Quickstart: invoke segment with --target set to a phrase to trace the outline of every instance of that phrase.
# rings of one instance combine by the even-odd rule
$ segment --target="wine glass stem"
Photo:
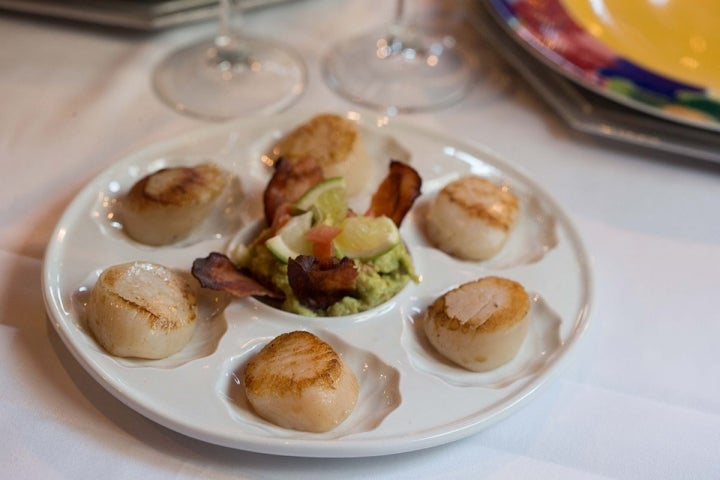
[[[417,38],[418,33],[413,25],[414,18],[416,14],[418,0],[413,0],[409,4],[404,0],[396,0],[394,16],[390,27],[389,34],[386,40],[387,49],[383,52],[377,54],[382,58],[387,58],[393,56],[403,55],[407,53],[412,57],[418,55],[422,57],[425,53],[423,47]]]
[[[418,12],[424,8],[422,4],[421,0],[412,0],[408,2],[404,0],[396,0],[393,20],[392,24],[396,26],[406,26],[411,25],[418,15]]]
[[[229,41],[237,30],[243,19],[243,15],[241,9],[233,4],[237,2],[234,0],[220,0],[219,5],[219,29],[217,37],[221,43]]]
[[[395,12],[394,23],[395,25],[399,25],[403,23],[404,19],[405,4],[404,0],[397,0],[395,6]]]
[[[214,39],[214,51],[210,53],[210,59],[216,66],[225,69],[249,64],[249,55],[244,47],[239,35],[243,20],[242,8],[237,5],[237,0],[220,0],[219,5],[219,22],[218,31]]]

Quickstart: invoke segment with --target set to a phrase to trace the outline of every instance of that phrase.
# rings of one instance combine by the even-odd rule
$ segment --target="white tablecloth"
[[[161,427],[122,404],[92,379],[75,360],[46,319],[40,282],[44,249],[63,209],[86,182],[128,153],[208,124],[175,113],[159,101],[150,87],[150,70],[164,55],[180,45],[215,32],[212,21],[157,33],[137,33],[3,13],[0,17],[0,272],[0,438],[0,477],[9,479],[148,478],[262,478],[266,479],[405,478],[531,478],[720,479],[720,315],[716,290],[720,284],[720,168],[661,153],[602,142],[571,132],[522,81],[490,52],[482,52],[488,67],[470,96],[455,106],[429,114],[405,116],[401,119],[488,148],[523,169],[557,198],[577,225],[593,260],[595,285],[590,329],[559,377],[516,414],[474,436],[443,446],[405,454],[359,459],[290,458],[250,453],[207,444]],[[293,109],[343,111],[353,107],[328,90],[320,78],[319,60],[331,42],[381,22],[391,14],[391,4],[382,0],[305,0],[250,14],[247,29],[294,44],[310,69],[308,90]]]

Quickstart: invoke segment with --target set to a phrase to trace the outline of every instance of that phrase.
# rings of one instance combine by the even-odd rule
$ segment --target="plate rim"
[[[518,177],[542,197],[550,203],[568,235],[580,270],[579,275],[584,286],[581,290],[580,309],[573,318],[562,319],[574,325],[567,340],[549,359],[541,375],[534,375],[512,400],[479,421],[457,421],[438,432],[437,426],[432,428],[433,432],[415,434],[391,445],[376,438],[355,438],[350,441],[339,442],[327,439],[310,442],[306,439],[278,438],[272,443],[263,437],[258,441],[243,440],[239,442],[206,431],[196,425],[182,422],[156,411],[124,392],[107,376],[77,344],[63,325],[62,300],[53,288],[53,272],[60,267],[51,266],[51,261],[58,258],[56,251],[65,245],[59,239],[79,206],[86,204],[96,196],[98,183],[122,165],[131,162],[133,157],[162,151],[188,141],[189,136],[200,139],[226,134],[242,125],[258,119],[242,119],[223,124],[206,126],[139,149],[123,156],[90,180],[66,207],[54,229],[44,255],[41,281],[44,301],[53,326],[72,355],[91,376],[110,393],[129,407],[154,422],[184,435],[210,443],[231,448],[261,453],[303,457],[330,458],[366,457],[408,452],[445,444],[476,433],[503,419],[531,399],[546,385],[555,379],[584,336],[590,323],[594,292],[591,259],[580,234],[569,216],[557,201],[520,168],[504,160],[487,148],[472,145],[468,142],[402,121],[391,120],[393,128],[408,129],[439,141],[450,141],[453,147],[480,154],[495,165],[501,165],[503,171]],[[292,111],[264,118],[265,125],[271,129],[274,122],[289,124],[294,118],[297,122],[318,112]],[[371,123],[365,119],[373,114],[362,114],[363,122]]]
[[[669,100],[667,104],[693,110],[705,116],[708,120],[702,120],[665,111],[604,87],[599,83],[606,78],[596,70],[582,68],[556,50],[549,47],[528,30],[523,21],[512,9],[513,0],[480,0],[491,14],[491,17],[507,31],[512,39],[545,65],[572,82],[595,93],[624,106],[652,116],[684,125],[711,131],[720,131],[720,119],[714,115],[711,119],[709,113],[678,102],[675,98]],[[677,84],[685,85],[698,94],[702,94],[703,100],[710,101],[720,106],[720,98],[711,96],[705,86],[692,84],[672,78],[646,68],[639,64],[625,58],[613,51],[615,58],[633,66],[639,70],[659,78],[666,79]],[[632,82],[639,91],[655,94],[655,92],[638,85],[630,78],[618,75],[617,77]],[[610,51],[608,46],[591,36],[592,40]],[[574,24],[582,30],[582,26],[573,20]],[[589,77],[598,81],[588,81]]]
[[[500,57],[510,64],[541,96],[566,124],[578,132],[602,139],[636,146],[669,154],[676,154],[695,160],[720,163],[720,153],[716,147],[720,142],[715,130],[694,127],[637,111],[599,95],[545,66],[543,62],[521,45],[513,40],[509,31],[495,19],[491,18],[492,12],[478,2],[473,18],[479,32]]]

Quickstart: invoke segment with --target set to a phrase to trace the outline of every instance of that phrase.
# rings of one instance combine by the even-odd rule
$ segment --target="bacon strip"
[[[193,276],[198,280],[203,287],[227,292],[236,297],[241,298],[252,296],[264,296],[274,298],[281,298],[285,297],[281,292],[268,288],[239,270],[226,255],[213,251],[208,257],[194,260],[191,271]]]
[[[358,272],[353,261],[347,257],[340,259],[333,257],[319,259],[313,256],[301,255],[294,259],[290,259],[288,263],[288,278],[290,286],[301,304],[313,310],[319,310],[327,308],[344,297],[352,294],[355,289]]]
[[[369,209],[366,214],[372,216],[380,216],[384,215],[392,219],[395,224],[399,227],[405,216],[411,208],[421,191],[422,181],[419,173],[406,163],[392,160],[390,164],[388,173],[372,197]]]
[[[281,157],[275,163],[275,169],[274,173],[265,189],[263,197],[265,218],[268,225],[274,225],[276,214],[286,211],[294,203],[308,190],[324,179],[322,169],[318,162],[312,158],[290,161]]]

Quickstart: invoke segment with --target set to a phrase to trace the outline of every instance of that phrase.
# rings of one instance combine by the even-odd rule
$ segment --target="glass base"
[[[407,30],[396,32],[391,29],[379,29],[358,37],[347,40],[335,46],[323,59],[323,76],[328,86],[342,96],[355,103],[372,108],[384,110],[388,113],[413,112],[441,108],[456,102],[465,96],[474,84],[477,70],[473,58],[465,53],[456,43],[452,36],[432,36]]]
[[[269,114],[281,111],[293,104],[305,89],[307,72],[302,59],[294,52],[284,47],[265,40],[249,38],[233,38],[232,47],[218,48],[212,39],[177,50],[164,59],[155,69],[153,77],[154,88],[161,99],[179,112],[210,120],[223,120],[255,114]]]

